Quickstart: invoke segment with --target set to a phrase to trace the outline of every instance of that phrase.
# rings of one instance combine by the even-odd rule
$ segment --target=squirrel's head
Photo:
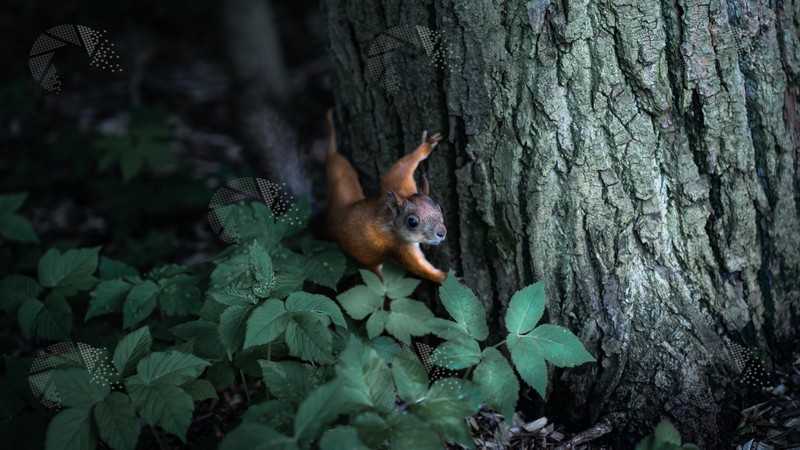
[[[392,218],[397,232],[401,239],[407,242],[438,245],[445,239],[446,232],[441,207],[436,203],[426,193],[417,193],[405,198],[397,195],[390,190],[387,194],[387,203],[392,213]]]

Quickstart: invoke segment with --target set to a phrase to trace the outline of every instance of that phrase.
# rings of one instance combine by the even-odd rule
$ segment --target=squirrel
[[[446,233],[441,207],[429,197],[429,184],[424,175],[420,190],[414,179],[414,173],[419,163],[427,158],[443,137],[440,133],[427,137],[427,131],[423,132],[420,145],[412,152],[399,159],[381,179],[379,196],[365,198],[356,171],[346,158],[337,151],[336,134],[331,110],[327,112],[327,119],[330,142],[326,154],[327,191],[328,195],[325,217],[327,230],[346,252],[360,264],[382,278],[381,268],[384,261],[391,258],[415,274],[441,284],[447,275],[428,262],[420,248],[420,244],[438,245],[445,239]]]

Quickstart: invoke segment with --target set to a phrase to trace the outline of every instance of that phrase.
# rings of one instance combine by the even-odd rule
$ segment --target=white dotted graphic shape
[[[390,62],[390,58],[393,53],[404,47],[410,47],[423,50],[429,59],[430,65],[437,68],[444,68],[447,64],[444,57],[444,45],[441,35],[437,32],[425,26],[417,25],[400,25],[392,28],[376,37],[370,45],[367,64],[368,78],[394,95],[399,91],[400,81],[397,72]]]
[[[229,182],[215,191],[209,204],[208,219],[213,231],[227,244],[239,243],[240,234],[236,224],[236,213],[238,203],[254,201],[260,202],[267,206],[276,217],[285,218],[292,227],[298,224],[298,218],[285,214],[294,210],[293,205],[294,198],[285,188],[285,183],[279,184],[260,178],[239,178]]]
[[[90,66],[114,72],[121,72],[122,70],[118,62],[119,57],[112,48],[114,44],[103,38],[107,30],[98,31],[85,26],[68,24],[54,27],[37,37],[29,52],[29,68],[33,76],[45,90],[59,94],[62,86],[56,69],[52,62],[53,55],[57,49],[70,45],[76,45],[85,49],[90,59]]]
[[[58,375],[53,372],[60,367],[74,367],[85,368],[91,377],[89,382],[101,385],[112,386],[118,384],[118,373],[108,359],[108,355],[104,350],[79,342],[61,342],[48,347],[34,359],[29,372],[28,381],[30,389],[36,398],[46,407],[52,409],[61,409],[61,398],[55,385],[53,377]]]

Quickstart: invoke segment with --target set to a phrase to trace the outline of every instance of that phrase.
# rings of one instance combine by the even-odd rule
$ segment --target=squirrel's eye
[[[407,219],[407,223],[409,228],[416,228],[418,225],[418,220],[417,218],[412,216]]]

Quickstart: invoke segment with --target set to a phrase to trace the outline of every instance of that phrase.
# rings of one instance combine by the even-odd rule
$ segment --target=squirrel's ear
[[[399,214],[401,210],[403,205],[403,201],[401,197],[396,196],[395,192],[391,190],[387,192],[387,203],[390,208],[397,214]]]
[[[422,184],[421,189],[417,191],[420,192],[425,195],[429,195],[429,183],[427,178],[425,174],[423,174],[422,177]]]

